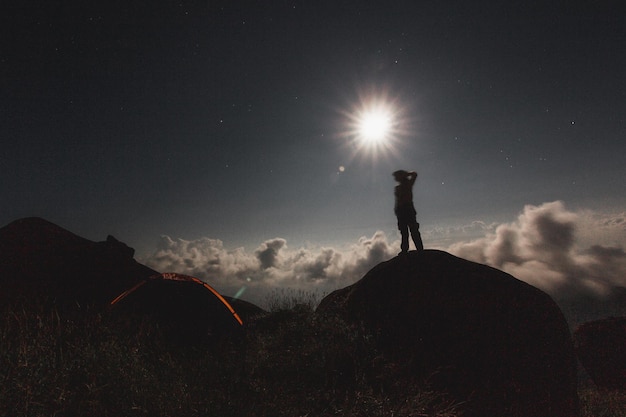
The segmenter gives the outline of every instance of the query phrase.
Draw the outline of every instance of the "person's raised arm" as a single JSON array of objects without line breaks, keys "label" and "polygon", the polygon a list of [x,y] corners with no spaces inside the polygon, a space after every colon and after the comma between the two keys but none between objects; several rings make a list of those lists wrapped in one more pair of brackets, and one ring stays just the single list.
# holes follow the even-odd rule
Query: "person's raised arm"
[{"label": "person's raised arm", "polygon": [[407,178],[409,181],[412,186],[416,180],[418,173],[414,171],[412,171],[408,173]]}]

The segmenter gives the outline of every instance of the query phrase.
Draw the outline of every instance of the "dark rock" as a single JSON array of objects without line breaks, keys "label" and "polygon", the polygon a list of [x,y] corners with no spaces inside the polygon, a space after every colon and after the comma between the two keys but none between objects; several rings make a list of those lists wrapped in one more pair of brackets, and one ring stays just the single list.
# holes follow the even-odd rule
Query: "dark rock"
[{"label": "dark rock", "polygon": [[121,242],[111,235],[108,235],[106,241],[97,243],[105,250],[115,254],[121,257],[130,258],[134,258],[134,249],[125,244],[126,243]]},{"label": "dark rock", "polygon": [[10,303],[23,302],[49,302],[59,307],[73,305],[104,307],[112,299],[128,287],[158,272],[136,262],[133,258],[133,249],[111,237],[105,242],[94,242],[76,235],[44,219],[34,217],[17,220],[0,229],[0,284],[2,288],[0,295],[0,306]]},{"label": "dark rock", "polygon": [[580,361],[595,384],[599,387],[609,389],[626,389],[626,317],[603,319],[582,324],[574,331],[574,340],[577,354]]},{"label": "dark rock", "polygon": [[499,270],[461,259],[440,251],[427,250],[402,255],[378,265],[352,286],[333,292],[322,301],[316,311],[320,314],[336,315],[345,320],[360,324],[372,333],[378,348],[389,360],[429,381],[433,388],[447,392],[459,401],[464,401],[465,416],[522,416],[569,417],[578,415],[578,402],[576,382],[576,364],[573,345],[567,324],[559,308],[547,294]]}]

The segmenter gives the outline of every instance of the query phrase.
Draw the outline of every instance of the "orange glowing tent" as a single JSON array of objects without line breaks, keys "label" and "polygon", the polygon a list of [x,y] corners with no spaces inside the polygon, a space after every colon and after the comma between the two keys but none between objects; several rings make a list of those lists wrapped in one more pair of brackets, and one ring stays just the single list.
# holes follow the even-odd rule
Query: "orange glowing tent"
[{"label": "orange glowing tent", "polygon": [[167,272],[151,276],[125,291],[110,302],[111,310],[126,315],[149,317],[159,324],[160,328],[166,328],[176,332],[176,336],[190,336],[195,337],[210,336],[242,327],[243,322],[239,315],[227,300],[207,283],[188,275]]}]

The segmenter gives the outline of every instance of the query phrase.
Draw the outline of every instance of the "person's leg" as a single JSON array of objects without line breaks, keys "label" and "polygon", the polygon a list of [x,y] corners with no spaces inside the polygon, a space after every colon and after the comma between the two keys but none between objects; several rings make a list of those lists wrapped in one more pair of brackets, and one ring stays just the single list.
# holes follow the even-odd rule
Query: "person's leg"
[{"label": "person's leg", "polygon": [[[416,223],[411,223],[409,226],[412,238],[414,243],[417,250],[422,250],[424,249],[423,244],[419,230],[419,223],[415,222]],[[407,241],[407,249],[408,247],[408,239]]]},{"label": "person's leg", "polygon": [[401,236],[401,251],[404,252],[408,252],[409,246],[409,229],[407,224],[399,219],[398,222],[398,228],[400,232]]}]

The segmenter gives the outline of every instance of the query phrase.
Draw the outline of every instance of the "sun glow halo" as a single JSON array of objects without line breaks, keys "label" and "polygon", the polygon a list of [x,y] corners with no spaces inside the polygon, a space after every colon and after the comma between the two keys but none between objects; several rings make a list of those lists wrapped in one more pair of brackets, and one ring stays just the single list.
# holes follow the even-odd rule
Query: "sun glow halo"
[{"label": "sun glow halo", "polygon": [[386,91],[371,91],[358,94],[358,102],[341,111],[346,120],[345,130],[341,132],[340,137],[346,139],[345,144],[352,152],[353,157],[359,156],[376,160],[382,157],[399,157],[406,138],[409,134],[410,122],[406,115],[407,111],[398,98],[391,95]]},{"label": "sun glow halo", "polygon": [[394,103],[385,97],[362,99],[359,107],[353,109],[349,117],[351,121],[349,135],[359,150],[371,153],[378,153],[382,151],[388,151],[392,149],[400,134],[399,128],[401,123],[399,119],[399,113]]},{"label": "sun glow halo", "polygon": [[364,143],[375,144],[380,143],[385,141],[391,132],[393,124],[391,116],[387,110],[377,108],[363,112],[358,118],[357,123],[357,130],[358,135]]}]

